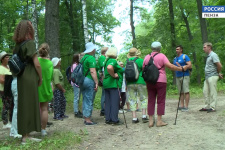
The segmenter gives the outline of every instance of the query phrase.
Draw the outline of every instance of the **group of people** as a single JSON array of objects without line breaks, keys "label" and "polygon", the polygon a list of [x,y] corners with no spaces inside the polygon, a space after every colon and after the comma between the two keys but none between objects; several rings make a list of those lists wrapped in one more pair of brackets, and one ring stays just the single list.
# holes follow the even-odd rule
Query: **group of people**
[{"label": "group of people", "polygon": [[[125,72],[126,64],[117,61],[118,51],[115,47],[103,47],[101,50],[101,55],[97,63],[94,56],[97,48],[93,43],[90,42],[85,45],[85,51],[80,54],[74,54],[71,69],[71,74],[79,64],[82,63],[83,69],[84,81],[82,85],[77,85],[71,81],[71,85],[74,90],[74,116],[80,118],[84,118],[84,124],[88,126],[97,124],[92,118],[93,105],[98,86],[102,86],[101,108],[100,115],[105,117],[105,124],[120,125],[124,123],[118,118],[118,111],[123,108],[126,102],[132,114],[132,123],[138,123],[139,121],[136,111],[138,102],[141,104],[137,107],[141,109],[142,114],[141,118],[143,123],[148,123],[148,127],[153,127],[155,123],[157,127],[168,125],[161,119],[165,112],[165,106],[167,82],[165,67],[176,72],[176,80],[181,102],[179,108],[182,111],[188,111],[188,106],[190,97],[189,90],[191,63],[190,59],[187,55],[183,54],[183,47],[180,45],[176,47],[177,57],[174,58],[173,65],[163,53],[160,53],[162,47],[160,42],[153,42],[151,45],[152,52],[143,59],[139,57],[142,52],[135,48],[131,48],[127,56],[127,61],[134,61],[137,67],[139,74],[136,80],[126,80]],[[43,136],[47,135],[46,128],[48,120],[48,102],[54,99],[54,120],[62,120],[69,117],[65,114],[66,106],[66,102],[63,76],[60,70],[61,62],[60,58],[55,57],[50,60],[49,54],[50,46],[46,43],[41,44],[37,52],[34,41],[34,30],[31,22],[27,20],[23,20],[16,27],[13,38],[16,44],[13,53],[18,54],[21,60],[27,64],[22,74],[17,76],[13,75],[8,67],[9,55],[4,51],[0,53],[0,92],[3,103],[2,116],[3,124],[3,128],[11,128],[10,136],[18,137],[22,137],[22,144],[26,144],[27,140],[39,142],[41,139],[30,137],[29,133],[33,131],[41,132]],[[203,91],[206,100],[205,106],[199,111],[216,112],[217,96],[216,84],[219,78],[223,78],[220,72],[222,68],[218,55],[212,51],[212,43],[204,43],[203,48],[205,52],[208,56],[206,61],[205,72],[205,79]],[[144,67],[147,66],[152,57],[154,60],[154,65],[158,68],[159,74],[158,80],[155,84],[146,82],[142,76]],[[12,96],[6,94],[8,90],[6,91],[7,84],[12,76],[10,84]],[[79,108],[79,101],[81,93],[83,98],[82,103],[82,112]],[[155,108],[157,102],[157,121],[155,121]]]},{"label": "group of people", "polygon": [[[138,106],[141,110],[142,114],[141,118],[143,123],[149,122],[149,127],[153,127],[155,123],[154,115],[155,113],[155,104],[157,98],[157,116],[158,114],[156,125],[158,127],[165,126],[168,124],[162,121],[162,117],[165,113],[165,106],[167,82],[165,67],[176,72],[176,82],[179,94],[180,94],[180,105],[178,109],[184,112],[189,111],[188,107],[190,98],[189,90],[190,78],[192,67],[190,59],[186,54],[183,54],[183,48],[180,44],[176,48],[177,57],[175,57],[172,64],[164,54],[160,53],[161,49],[161,42],[153,42],[151,45],[152,52],[143,59],[139,58],[141,52],[135,48],[131,48],[127,55],[128,61],[134,60],[138,69],[139,75],[138,79],[133,81],[126,81],[125,73],[125,68],[122,62],[117,61],[117,49],[113,47],[103,47],[101,50],[101,55],[96,63],[94,55],[96,50],[94,43],[87,43],[84,57],[81,60],[84,66],[84,71],[85,79],[84,84],[79,87],[76,85],[74,89],[74,109],[75,117],[84,117],[85,121],[84,122],[85,125],[93,125],[98,124],[91,119],[91,116],[93,108],[93,103],[98,86],[102,86],[101,107],[100,116],[105,116],[105,123],[110,124],[119,125],[124,123],[118,118],[118,113],[120,109],[124,109],[125,101],[128,105],[129,109],[132,113],[132,123],[138,123],[139,120],[136,112],[138,103],[140,103],[140,106]],[[204,52],[208,55],[206,63],[205,72],[206,79],[204,83],[204,95],[206,99],[206,106],[199,111],[216,112],[216,103],[217,99],[216,84],[218,79],[223,77],[220,73],[222,67],[217,54],[212,51],[212,44],[207,42],[203,44]],[[142,76],[143,70],[148,63],[151,57],[153,57],[155,66],[159,69],[159,76],[156,84],[145,82]],[[78,108],[78,103],[81,92],[83,95],[83,115]],[[73,66],[79,64],[77,60],[73,65]],[[71,74],[75,68],[71,69]],[[80,87],[80,93],[77,91]],[[77,57],[80,55],[73,55]],[[149,119],[147,116],[148,113]]]},{"label": "group of people", "polygon": [[[48,44],[44,43],[40,45],[37,52],[36,47],[34,41],[34,30],[31,21],[27,20],[22,20],[17,26],[14,33],[13,39],[16,44],[13,53],[19,56],[20,60],[26,64],[25,69],[18,75],[14,75],[10,70],[8,64],[10,55],[3,50],[0,54],[0,58],[1,62],[0,69],[0,91],[1,97],[3,104],[2,112],[3,128],[10,128],[10,136],[17,138],[22,138],[22,144],[26,144],[27,140],[35,141],[40,143],[41,139],[31,137],[29,133],[33,131],[40,132],[42,136],[47,136],[46,125],[49,125],[53,123],[48,122],[48,107],[50,100],[51,102],[54,96],[54,120],[60,120],[63,118],[69,118],[65,114],[66,102],[64,94],[65,90],[63,86],[64,83],[63,76],[59,69],[61,64],[61,60],[55,56],[51,61],[49,55],[50,48]],[[11,92],[11,95],[7,94]]]}]

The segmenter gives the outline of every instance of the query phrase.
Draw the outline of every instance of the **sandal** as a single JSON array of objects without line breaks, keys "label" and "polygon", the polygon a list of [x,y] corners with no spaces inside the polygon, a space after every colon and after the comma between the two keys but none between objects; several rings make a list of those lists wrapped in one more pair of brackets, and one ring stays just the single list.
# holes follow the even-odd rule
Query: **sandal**
[{"label": "sandal", "polygon": [[208,111],[210,109],[204,108],[203,108],[198,111]]},{"label": "sandal", "polygon": [[217,111],[213,108],[211,108],[207,110],[207,113],[214,112],[215,112]]}]

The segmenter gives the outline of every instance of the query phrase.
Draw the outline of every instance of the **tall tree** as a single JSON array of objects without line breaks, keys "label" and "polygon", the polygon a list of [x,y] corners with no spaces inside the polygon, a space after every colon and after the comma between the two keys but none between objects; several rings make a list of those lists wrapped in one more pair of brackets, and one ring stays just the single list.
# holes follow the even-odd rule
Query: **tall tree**
[{"label": "tall tree", "polygon": [[87,17],[86,4],[86,0],[82,0],[82,7],[83,21],[83,25],[84,35],[85,43],[88,43],[89,39],[88,34],[88,28]]},{"label": "tall tree", "polygon": [[204,43],[208,41],[208,37],[207,28],[206,19],[204,18],[202,18],[202,0],[196,0],[197,3],[198,13],[200,24],[202,38],[202,42]]},{"label": "tall tree", "polygon": [[[175,30],[174,17],[173,4],[172,0],[168,0],[169,5],[169,9],[170,23],[170,27],[171,31],[170,29],[171,33],[171,45],[172,49],[175,49],[176,45],[176,37]],[[175,86],[176,82],[176,78],[174,70],[173,72],[173,83]]]},{"label": "tall tree", "polygon": [[[76,16],[77,18],[76,11],[74,11],[73,5],[73,2],[75,1],[69,0],[65,0],[65,4],[67,8],[69,16],[69,17],[68,21],[71,29],[72,40],[72,44],[73,50],[74,52],[78,50],[79,50],[79,43],[77,42],[79,37],[78,38],[79,31],[76,29],[79,29],[75,27],[75,20]],[[72,13],[74,12],[75,12],[76,13]],[[75,17],[74,16],[75,14]]]},{"label": "tall tree", "polygon": [[[184,9],[181,3],[181,2],[180,0],[179,7],[180,5],[181,15],[185,23],[186,28],[187,30],[188,36],[191,46],[192,49],[194,49],[194,45],[192,43],[193,37],[190,27],[188,19],[188,16],[185,14]],[[197,77],[196,80],[197,78],[197,83],[200,84],[201,84],[201,78],[199,66],[197,63],[197,59],[196,52],[194,51],[192,52],[193,56],[193,60],[195,61],[192,62],[194,65],[196,69],[197,73]]]},{"label": "tall tree", "polygon": [[132,41],[133,47],[137,47],[136,42],[135,34],[135,30],[133,16],[133,0],[130,0],[130,22],[132,37]]},{"label": "tall tree", "polygon": [[45,41],[49,44],[50,48],[50,56],[53,57],[60,57],[59,37],[59,0],[46,0],[46,4],[45,19]]},{"label": "tall tree", "polygon": [[38,49],[39,42],[38,33],[38,28],[37,15],[36,4],[36,0],[33,0],[31,1],[32,5],[31,7],[32,11],[32,22],[35,32],[35,39],[36,49]]}]

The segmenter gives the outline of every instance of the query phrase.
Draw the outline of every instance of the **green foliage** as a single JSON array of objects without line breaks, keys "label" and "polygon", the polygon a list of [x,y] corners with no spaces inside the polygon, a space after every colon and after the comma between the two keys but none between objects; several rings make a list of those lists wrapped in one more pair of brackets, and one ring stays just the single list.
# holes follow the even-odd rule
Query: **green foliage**
[{"label": "green foliage", "polygon": [[19,139],[15,139],[13,140],[10,138],[9,137],[2,141],[1,141],[0,145],[1,149],[8,150],[19,150],[26,149],[24,150],[34,149],[38,149],[42,150],[49,149],[66,149],[72,146],[74,147],[76,145],[80,143],[83,137],[83,136],[87,135],[84,133],[86,132],[81,130],[79,134],[77,134],[72,132],[64,131],[52,133],[54,134],[43,139],[42,140],[40,143],[33,143],[30,141],[29,143],[28,141],[26,145],[21,145],[21,140]]}]

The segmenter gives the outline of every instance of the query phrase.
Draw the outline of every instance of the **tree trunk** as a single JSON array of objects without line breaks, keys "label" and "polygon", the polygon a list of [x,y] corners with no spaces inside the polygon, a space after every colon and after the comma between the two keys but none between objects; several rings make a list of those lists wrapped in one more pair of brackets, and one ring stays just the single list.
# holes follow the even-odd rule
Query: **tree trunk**
[{"label": "tree trunk", "polygon": [[88,28],[87,19],[86,4],[86,0],[82,0],[82,6],[83,20],[83,25],[84,35],[85,43],[88,43],[89,42],[88,33]]},{"label": "tree trunk", "polygon": [[135,34],[135,30],[133,18],[133,0],[130,0],[130,21],[131,29],[132,37],[132,41],[133,47],[137,47],[136,42]]},{"label": "tree trunk", "polygon": [[77,32],[76,34],[76,29],[78,28],[75,28],[74,18],[73,11],[73,5],[71,0],[69,0],[69,4],[67,0],[65,0],[65,4],[67,8],[70,19],[69,20],[69,24],[71,29],[72,39],[72,44],[73,50],[74,52],[79,50],[78,46],[77,48],[78,42],[77,44],[78,39],[77,34],[79,33]]},{"label": "tree trunk", "polygon": [[35,32],[35,39],[36,49],[38,49],[39,43],[38,33],[37,18],[36,4],[36,0],[32,0],[31,4],[32,2],[32,8],[31,6],[32,10],[32,22]]},{"label": "tree trunk", "polygon": [[59,0],[46,0],[46,4],[45,21],[45,41],[49,44],[50,48],[50,56],[53,57],[60,57],[59,37]]},{"label": "tree trunk", "polygon": [[[192,32],[191,34],[190,26],[188,21],[188,17],[185,15],[184,10],[182,6],[183,5],[180,5],[181,13],[182,17],[184,20],[188,34],[189,39],[190,43],[191,43],[192,43],[193,37]],[[193,60],[192,65],[193,63],[196,69],[197,75],[197,79],[196,77],[197,81],[197,82],[200,86],[201,82],[201,78],[199,66],[197,63],[197,61],[196,52],[194,51],[192,51],[193,56]],[[194,49],[194,45],[192,44],[191,44],[191,48]]]},{"label": "tree trunk", "polygon": [[198,13],[200,24],[201,29],[202,41],[203,43],[208,42],[208,38],[207,29],[206,19],[204,18],[202,18],[202,0],[196,0],[197,3]]},{"label": "tree trunk", "polygon": [[[170,21],[171,37],[171,48],[174,49],[175,49],[176,45],[175,29],[174,20],[173,4],[172,0],[168,0],[169,5],[169,9]],[[176,83],[176,76],[174,70],[173,72],[173,85],[177,84]]]}]

